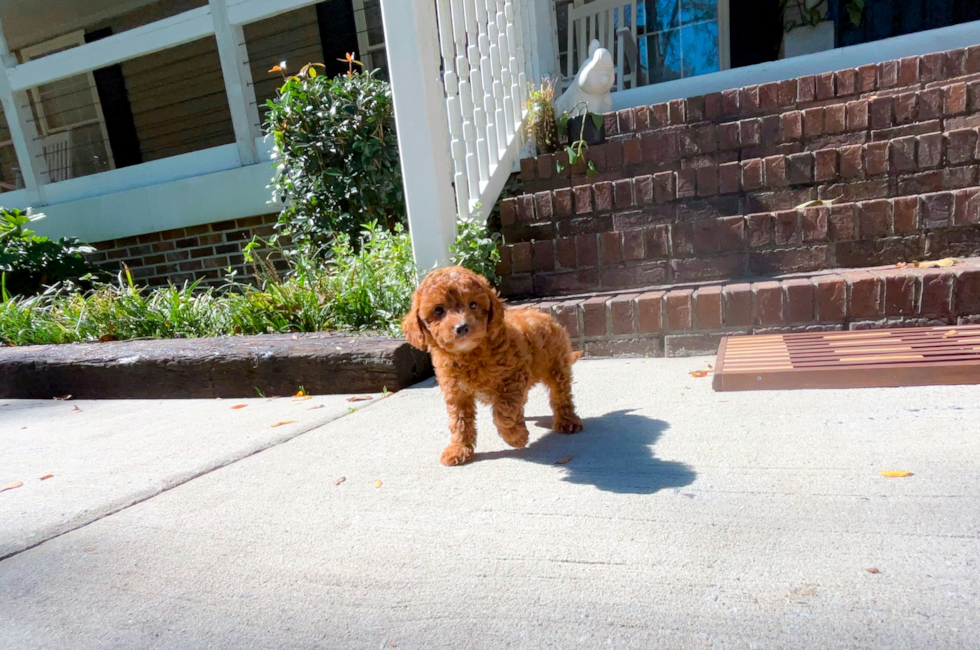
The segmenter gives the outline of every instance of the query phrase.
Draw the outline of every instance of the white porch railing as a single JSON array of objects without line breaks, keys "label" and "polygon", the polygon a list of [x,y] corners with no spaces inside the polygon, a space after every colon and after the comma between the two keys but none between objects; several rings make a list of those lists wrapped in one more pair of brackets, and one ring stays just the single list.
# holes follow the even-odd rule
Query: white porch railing
[{"label": "white porch railing", "polygon": [[409,222],[417,266],[424,269],[446,264],[449,247],[455,239],[455,217],[487,216],[518,160],[523,141],[528,83],[538,83],[545,74],[553,74],[553,10],[549,0],[382,0],[381,5],[389,57]]}]

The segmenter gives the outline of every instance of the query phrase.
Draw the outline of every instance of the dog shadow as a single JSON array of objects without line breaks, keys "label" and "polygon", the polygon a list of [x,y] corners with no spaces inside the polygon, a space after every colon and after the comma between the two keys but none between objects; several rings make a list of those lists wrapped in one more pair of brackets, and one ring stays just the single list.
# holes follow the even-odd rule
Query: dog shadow
[{"label": "dog shadow", "polygon": [[[514,449],[476,454],[474,460],[478,462],[500,458],[517,458],[545,465],[560,467],[567,473],[562,480],[572,483],[593,485],[601,490],[617,493],[652,494],[663,489],[678,488],[692,484],[696,477],[695,471],[685,463],[659,460],[650,448],[670,425],[666,422],[637,414],[629,410],[619,410],[597,417],[583,419],[584,431],[569,436],[551,431],[522,449]],[[551,428],[551,415],[526,418],[540,427]],[[566,457],[571,457],[566,463],[560,464]]]}]

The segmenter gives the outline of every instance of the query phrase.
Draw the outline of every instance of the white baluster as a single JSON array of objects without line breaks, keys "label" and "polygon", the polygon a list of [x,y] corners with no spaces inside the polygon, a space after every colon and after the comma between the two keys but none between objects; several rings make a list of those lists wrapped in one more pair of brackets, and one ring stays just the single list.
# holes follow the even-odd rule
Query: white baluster
[{"label": "white baluster", "polygon": [[504,114],[504,96],[503,85],[501,81],[501,56],[496,16],[497,6],[496,0],[487,0],[489,13],[488,20],[488,36],[490,43],[490,65],[492,81],[492,97],[494,101],[494,118],[493,122],[497,137],[497,150],[502,153],[507,148],[507,139]]},{"label": "white baluster", "polygon": [[524,30],[522,22],[523,14],[522,8],[523,4],[523,0],[511,0],[513,4],[513,22],[515,35],[512,47],[516,48],[516,53],[518,74],[517,79],[521,110],[518,114],[520,120],[523,115],[523,111],[527,96],[527,82],[528,76],[526,70],[526,57],[524,45]]},{"label": "white baluster", "polygon": [[490,47],[487,0],[477,0],[479,37],[480,63],[480,68],[483,84],[483,94],[482,101],[487,123],[486,128],[486,136],[490,174],[494,174],[499,158],[499,152],[495,121],[495,111],[496,105],[492,94],[493,84],[493,79],[490,61]]},{"label": "white baluster", "polygon": [[484,102],[483,81],[482,73],[479,67],[480,61],[478,25],[479,21],[479,13],[477,3],[473,0],[467,0],[465,5],[466,9],[467,58],[470,68],[469,80],[473,107],[473,119],[478,171],[480,177],[470,179],[470,185],[479,188],[489,177],[488,154],[486,140],[486,118],[483,106]]},{"label": "white baluster", "polygon": [[527,47],[529,48],[526,54],[528,55],[532,71],[531,82],[536,85],[540,83],[544,75],[542,69],[540,61],[540,53],[538,47],[538,35],[537,12],[535,5],[539,0],[525,0],[525,9],[527,17],[528,31],[526,34]]},{"label": "white baluster", "polygon": [[466,173],[469,186],[469,197],[472,201],[479,197],[479,167],[476,150],[476,136],[473,121],[473,111],[472,92],[468,81],[460,81],[460,102],[463,118],[463,138],[465,145],[465,151]]},{"label": "white baluster", "polygon": [[504,8],[507,42],[508,65],[510,76],[511,117],[514,130],[520,128],[523,112],[522,92],[520,88],[524,75],[520,70],[517,55],[518,49],[513,0],[505,0]]},{"label": "white baluster", "polygon": [[[465,176],[465,149],[462,139],[462,125],[458,94],[458,78],[455,71],[455,55],[453,33],[453,19],[449,0],[437,0],[437,18],[443,70],[443,78],[446,95],[446,107],[448,127],[450,135],[450,146],[454,177],[454,188],[458,206],[467,206],[468,187]],[[464,200],[460,201],[461,195]]]},{"label": "white baluster", "polygon": [[[516,72],[516,60],[511,64],[512,53],[510,49],[510,41],[508,33],[506,14],[506,0],[497,0],[497,6],[498,10],[497,17],[498,36],[501,61],[501,80],[503,89],[506,139],[508,144],[515,133],[516,124],[515,119],[515,102],[513,80],[517,76],[511,72]],[[519,108],[516,115],[520,115]]]}]

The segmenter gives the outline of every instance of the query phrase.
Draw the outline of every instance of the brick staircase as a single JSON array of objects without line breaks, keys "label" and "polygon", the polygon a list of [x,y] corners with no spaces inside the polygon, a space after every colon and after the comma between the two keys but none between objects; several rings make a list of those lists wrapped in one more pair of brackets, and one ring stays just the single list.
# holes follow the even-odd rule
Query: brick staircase
[{"label": "brick staircase", "polygon": [[[623,110],[604,116],[608,142],[587,151],[598,172],[589,179],[582,164],[568,169],[563,152],[521,161],[522,195],[502,201],[501,289],[512,300],[531,299],[555,313],[590,354],[678,354],[710,351],[723,333],[823,328],[830,329],[954,322],[980,315],[975,259],[941,270],[897,269],[896,263],[925,259],[980,256],[980,133],[980,46]],[[834,203],[801,208],[796,206],[818,199]]]}]

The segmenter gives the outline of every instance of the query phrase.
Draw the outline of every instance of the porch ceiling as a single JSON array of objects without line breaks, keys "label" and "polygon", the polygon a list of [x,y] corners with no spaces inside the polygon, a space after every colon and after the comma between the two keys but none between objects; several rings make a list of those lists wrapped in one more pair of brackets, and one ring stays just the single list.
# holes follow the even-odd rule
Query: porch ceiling
[{"label": "porch ceiling", "polygon": [[10,47],[16,49],[62,34],[94,24],[108,17],[121,14],[145,5],[153,4],[156,0],[60,0],[0,0],[0,19]]}]

